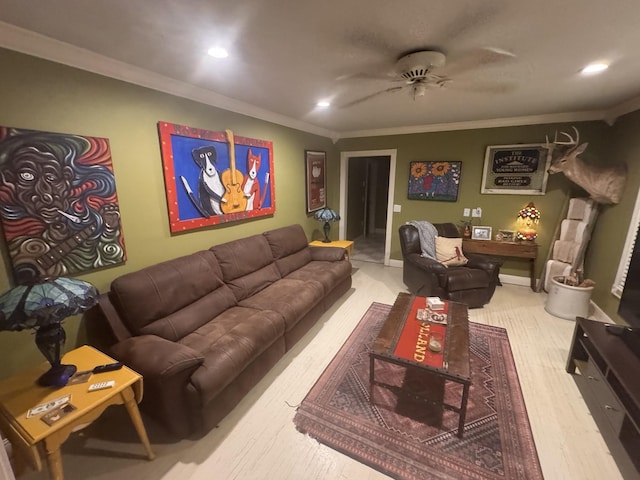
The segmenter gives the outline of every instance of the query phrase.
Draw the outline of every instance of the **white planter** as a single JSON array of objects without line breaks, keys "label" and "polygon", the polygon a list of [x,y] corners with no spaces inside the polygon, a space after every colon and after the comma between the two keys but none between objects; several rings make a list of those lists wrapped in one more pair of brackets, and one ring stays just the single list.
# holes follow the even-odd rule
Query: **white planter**
[{"label": "white planter", "polygon": [[556,277],[551,280],[551,286],[545,306],[545,310],[552,315],[566,319],[574,320],[578,316],[588,318],[590,299],[594,286],[586,287],[577,287],[563,284],[555,279],[563,277]]}]

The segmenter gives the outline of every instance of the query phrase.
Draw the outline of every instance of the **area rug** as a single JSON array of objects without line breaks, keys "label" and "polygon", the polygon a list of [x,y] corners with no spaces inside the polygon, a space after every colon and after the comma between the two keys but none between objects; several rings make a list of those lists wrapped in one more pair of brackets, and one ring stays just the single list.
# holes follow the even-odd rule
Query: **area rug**
[{"label": "area rug", "polygon": [[[542,474],[506,330],[501,328],[470,322],[471,385],[463,438],[456,437],[458,416],[455,412],[430,409],[424,404],[398,397],[387,389],[375,387],[373,406],[369,398],[369,350],[391,307],[380,303],[373,303],[354,331],[299,406],[294,418],[295,428],[325,444],[396,479],[543,479]],[[376,361],[376,378],[404,378],[404,368]],[[444,398],[455,405],[455,396],[461,395],[460,389],[447,385]]]}]

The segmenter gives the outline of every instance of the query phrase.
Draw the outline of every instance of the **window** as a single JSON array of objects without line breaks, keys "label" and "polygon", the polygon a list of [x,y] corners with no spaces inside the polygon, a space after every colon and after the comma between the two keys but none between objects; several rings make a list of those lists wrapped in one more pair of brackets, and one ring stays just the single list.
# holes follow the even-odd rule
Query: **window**
[{"label": "window", "polygon": [[640,190],[639,190],[636,201],[633,214],[629,226],[626,239],[615,280],[611,290],[612,294],[618,298],[621,298],[622,293],[625,284],[634,247],[637,237],[638,228],[640,224]]}]

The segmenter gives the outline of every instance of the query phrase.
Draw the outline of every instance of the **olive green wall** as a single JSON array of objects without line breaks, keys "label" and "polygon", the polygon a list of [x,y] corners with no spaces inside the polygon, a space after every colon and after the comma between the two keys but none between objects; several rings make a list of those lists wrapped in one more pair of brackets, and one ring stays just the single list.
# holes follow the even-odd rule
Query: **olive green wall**
[{"label": "olive green wall", "polygon": [[640,183],[640,110],[619,118],[611,129],[612,133],[606,157],[616,162],[623,161],[628,165],[627,183],[621,202],[614,206],[603,206],[586,257],[585,270],[596,282],[596,287],[591,298],[609,317],[619,322],[623,322],[617,314],[619,300],[610,291],[614,281],[636,200]]},{"label": "olive green wall", "polygon": [[[336,149],[331,140],[140,87],[21,54],[0,49],[0,63],[2,70],[0,77],[0,126],[13,127],[109,138],[128,260],[124,265],[78,276],[94,284],[100,291],[107,291],[111,280],[120,275],[157,262],[193,252],[220,243],[293,223],[301,223],[311,240],[323,238],[318,223],[306,215],[304,177],[304,149],[320,150],[328,152],[328,201],[335,206],[339,203],[339,161]],[[170,235],[157,127],[157,121],[166,121],[216,131],[231,129],[239,135],[273,141],[276,213],[270,217],[222,225],[178,235]],[[0,332],[0,378],[28,364],[43,362],[43,358],[37,350],[31,332]],[[68,349],[84,342],[84,329],[78,316],[65,321]],[[4,251],[0,270],[0,293],[10,288],[8,262]],[[332,229],[332,236],[337,239],[337,229]]]},{"label": "olive green wall", "polygon": [[[539,250],[537,273],[541,271],[556,227],[562,218],[561,207],[573,185],[562,175],[550,175],[545,195],[525,195],[481,194],[481,184],[486,146],[491,145],[504,145],[545,142],[545,135],[553,136],[556,130],[568,130],[571,125],[559,124],[527,126],[468,130],[346,139],[339,140],[337,146],[342,151],[397,149],[394,203],[402,206],[402,212],[393,214],[393,232],[397,232],[399,226],[409,221],[424,219],[435,223],[444,222],[460,223],[463,218],[463,208],[482,207],[482,218],[473,218],[473,225],[492,226],[494,235],[500,229],[517,230],[516,216],[518,211],[532,200],[542,213],[541,221],[537,227]],[[454,202],[407,200],[407,191],[410,161],[462,161],[462,168],[458,200]],[[583,156],[588,161],[598,161],[608,139],[609,127],[601,122],[576,123],[582,136],[591,143]],[[528,277],[528,260],[511,259],[506,262],[501,271],[506,274]],[[402,260],[398,236],[393,234],[391,248],[391,259]]]}]

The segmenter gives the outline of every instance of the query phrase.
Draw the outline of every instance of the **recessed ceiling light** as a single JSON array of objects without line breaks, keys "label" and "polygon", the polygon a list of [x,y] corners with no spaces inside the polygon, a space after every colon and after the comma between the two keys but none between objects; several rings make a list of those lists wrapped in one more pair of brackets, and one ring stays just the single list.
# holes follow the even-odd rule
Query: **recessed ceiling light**
[{"label": "recessed ceiling light", "polygon": [[581,73],[586,74],[593,74],[602,72],[608,68],[608,64],[602,63],[593,63],[588,65],[581,70]]},{"label": "recessed ceiling light", "polygon": [[331,105],[330,102],[326,101],[319,101],[317,104],[318,107],[325,108],[330,106]]},{"label": "recessed ceiling light", "polygon": [[215,58],[220,58],[220,59],[229,57],[228,56],[228,54],[227,50],[221,47],[212,47],[208,50],[208,54]]}]

